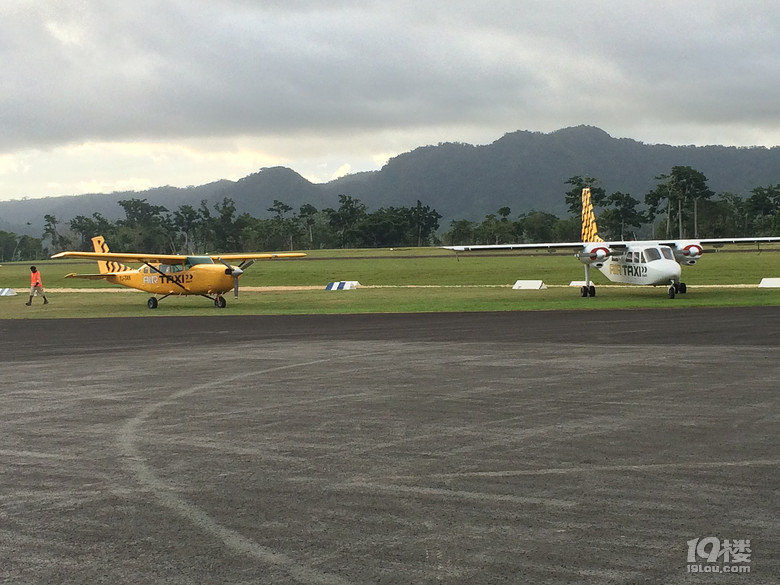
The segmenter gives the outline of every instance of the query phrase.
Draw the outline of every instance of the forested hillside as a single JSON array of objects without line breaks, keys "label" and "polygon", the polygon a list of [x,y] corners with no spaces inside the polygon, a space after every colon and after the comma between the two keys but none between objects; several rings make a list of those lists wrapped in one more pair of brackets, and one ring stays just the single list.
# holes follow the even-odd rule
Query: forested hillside
[{"label": "forested hillside", "polygon": [[278,212],[277,203],[291,209],[287,217],[298,216],[303,205],[310,214],[328,209],[338,210],[344,196],[361,203],[368,211],[414,209],[419,203],[441,216],[438,223],[440,231],[451,230],[453,220],[479,222],[501,210],[505,220],[514,220],[535,211],[566,217],[570,213],[564,196],[573,188],[567,181],[573,177],[593,178],[606,195],[619,193],[644,203],[646,195],[656,190],[660,177],[675,167],[690,167],[706,177],[707,187],[715,197],[728,193],[747,199],[755,189],[780,184],[780,148],[752,148],[649,145],[625,138],[614,138],[598,128],[581,126],[548,133],[520,131],[507,134],[490,145],[475,146],[458,142],[421,147],[393,158],[379,171],[354,174],[325,184],[312,184],[292,170],[280,167],[263,169],[236,182],[226,180],[189,188],[162,187],[142,192],[129,192],[0,202],[0,230],[41,238],[46,224],[45,215],[55,219],[59,226],[67,226],[75,217],[98,218],[113,222],[127,218],[120,201],[141,200],[172,213],[184,206],[212,211],[227,201],[234,206],[236,217],[244,214],[261,219],[272,219]]}]

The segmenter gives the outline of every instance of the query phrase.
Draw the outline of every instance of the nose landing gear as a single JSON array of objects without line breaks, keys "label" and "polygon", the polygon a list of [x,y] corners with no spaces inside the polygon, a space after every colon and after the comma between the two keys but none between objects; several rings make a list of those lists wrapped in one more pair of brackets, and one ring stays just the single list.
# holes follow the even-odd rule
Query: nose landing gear
[{"label": "nose landing gear", "polygon": [[668,295],[670,299],[674,299],[677,294],[685,294],[687,291],[687,285],[681,282],[679,283],[673,281],[670,285],[668,291]]}]

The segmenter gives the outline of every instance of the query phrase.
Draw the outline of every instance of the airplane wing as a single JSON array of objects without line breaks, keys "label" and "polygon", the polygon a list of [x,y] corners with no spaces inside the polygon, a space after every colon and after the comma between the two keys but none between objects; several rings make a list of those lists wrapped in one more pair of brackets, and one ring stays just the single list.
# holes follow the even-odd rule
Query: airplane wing
[{"label": "airplane wing", "polygon": [[79,278],[91,280],[98,280],[105,279],[112,276],[127,275],[127,272],[107,272],[109,273],[97,274],[83,274],[71,273],[67,274],[64,278]]},{"label": "airplane wing", "polygon": [[113,253],[70,251],[65,251],[53,255],[51,258],[72,258],[102,261],[109,261],[139,263],[151,263],[174,264],[182,263],[187,259],[187,255],[158,254],[120,253]]},{"label": "airplane wing", "polygon": [[601,261],[604,257],[622,254],[628,246],[666,246],[673,249],[678,262],[683,261],[688,264],[694,264],[696,260],[703,252],[703,246],[712,246],[717,248],[730,244],[755,244],[780,242],[780,237],[751,237],[702,239],[698,238],[683,238],[663,240],[623,241],[604,241],[599,237],[589,188],[582,188],[582,236],[580,242],[549,243],[446,246],[442,248],[458,252],[464,252],[484,250],[549,250],[564,249],[579,250],[578,255],[583,263],[589,259]]},{"label": "airplane wing", "polygon": [[730,244],[745,244],[780,243],[780,237],[739,237],[737,238],[711,238],[707,239],[689,238],[662,240],[618,241],[590,242],[539,243],[523,244],[470,245],[445,246],[441,248],[459,252],[490,250],[547,250],[566,249],[577,250],[589,245],[600,245],[612,249],[620,249],[632,245],[662,245],[674,248],[680,243],[692,242],[717,248]]},{"label": "airplane wing", "polygon": [[290,258],[305,257],[306,253],[234,253],[232,254],[210,255],[211,258],[216,262],[222,260],[230,262],[231,261],[244,261],[264,259],[277,259]]},{"label": "airplane wing", "polygon": [[[114,253],[71,251],[65,251],[53,255],[52,258],[71,258],[101,261],[107,261],[139,263],[182,264],[190,257],[197,257],[197,255],[169,254]],[[208,255],[213,261],[217,262],[221,259],[225,261],[238,261],[300,257],[306,256],[306,253],[237,253],[233,254]]]},{"label": "airplane wing", "polygon": [[711,245],[714,247],[718,248],[728,244],[749,244],[772,243],[780,243],[780,237],[741,237],[739,238],[726,238],[704,239],[698,239],[694,238],[692,239],[703,245]]},{"label": "airplane wing", "polygon": [[469,251],[492,250],[548,250],[553,251],[557,249],[580,249],[584,247],[584,242],[566,242],[564,243],[546,243],[524,244],[507,244],[485,245],[473,245],[443,246],[442,248],[457,252]]}]

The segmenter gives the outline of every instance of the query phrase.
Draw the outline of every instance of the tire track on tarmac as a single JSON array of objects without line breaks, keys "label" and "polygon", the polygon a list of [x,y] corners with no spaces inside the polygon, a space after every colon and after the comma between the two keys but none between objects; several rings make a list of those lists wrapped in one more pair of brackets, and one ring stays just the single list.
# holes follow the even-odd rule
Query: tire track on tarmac
[{"label": "tire track on tarmac", "polygon": [[119,447],[125,463],[139,482],[148,487],[151,492],[164,506],[202,530],[222,541],[226,547],[238,554],[249,556],[263,563],[285,568],[292,577],[301,582],[319,585],[351,585],[352,582],[335,575],[319,571],[304,564],[287,555],[260,544],[221,524],[218,520],[178,495],[170,486],[156,476],[136,446],[136,442],[142,426],[151,415],[160,409],[173,404],[186,396],[247,377],[273,373],[353,357],[366,357],[365,353],[353,356],[339,356],[283,365],[262,370],[242,373],[186,388],[176,392],[164,399],[146,406],[120,428],[118,435]]}]

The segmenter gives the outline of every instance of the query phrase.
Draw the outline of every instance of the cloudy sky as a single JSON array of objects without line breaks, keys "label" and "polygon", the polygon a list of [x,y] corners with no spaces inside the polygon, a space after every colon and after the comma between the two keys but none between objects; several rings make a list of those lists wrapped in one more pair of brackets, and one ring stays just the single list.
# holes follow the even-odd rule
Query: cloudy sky
[{"label": "cloudy sky", "polygon": [[204,184],[221,178],[237,179],[267,166],[288,166],[314,182],[323,182],[344,174],[380,168],[390,157],[423,145],[449,141],[487,144],[514,130],[552,131],[581,123],[597,126],[615,136],[666,144],[780,145],[780,11],[773,0],[745,0],[345,0],[1,0],[0,15],[0,199]]}]

